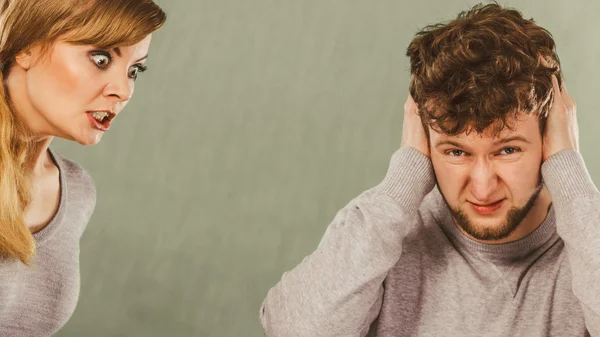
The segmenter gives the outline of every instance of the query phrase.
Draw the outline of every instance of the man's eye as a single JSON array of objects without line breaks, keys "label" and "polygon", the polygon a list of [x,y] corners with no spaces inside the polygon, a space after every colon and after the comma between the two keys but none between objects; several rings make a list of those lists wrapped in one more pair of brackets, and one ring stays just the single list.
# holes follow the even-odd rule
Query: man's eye
[{"label": "man's eye", "polygon": [[458,157],[462,155],[464,155],[464,151],[455,149],[453,150],[451,150],[447,151],[447,154],[451,156]]},{"label": "man's eye", "polygon": [[107,54],[103,53],[96,53],[91,55],[91,58],[95,65],[99,68],[105,68],[109,65],[111,61],[111,57]]},{"label": "man's eye", "polygon": [[501,155],[508,155],[516,153],[520,151],[520,149],[513,147],[505,147],[507,148],[503,148],[500,152]]}]

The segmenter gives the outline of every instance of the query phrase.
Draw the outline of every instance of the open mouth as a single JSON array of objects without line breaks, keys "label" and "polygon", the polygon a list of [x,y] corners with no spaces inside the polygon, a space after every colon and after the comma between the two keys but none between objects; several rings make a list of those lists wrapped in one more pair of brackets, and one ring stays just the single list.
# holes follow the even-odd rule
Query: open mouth
[{"label": "open mouth", "polygon": [[115,114],[109,111],[88,111],[87,114],[90,121],[93,127],[97,129],[102,131],[106,131],[110,128],[110,124],[115,115]]},{"label": "open mouth", "polygon": [[101,123],[102,123],[108,119],[109,113],[107,112],[91,112],[92,116]]}]

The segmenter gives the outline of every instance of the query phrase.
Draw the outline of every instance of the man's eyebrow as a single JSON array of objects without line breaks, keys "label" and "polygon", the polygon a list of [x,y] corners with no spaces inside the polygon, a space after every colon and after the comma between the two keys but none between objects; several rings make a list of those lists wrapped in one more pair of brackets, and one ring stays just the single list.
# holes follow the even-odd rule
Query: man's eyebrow
[{"label": "man's eyebrow", "polygon": [[435,146],[435,147],[439,147],[443,145],[450,145],[461,148],[463,147],[463,145],[457,142],[450,140],[441,140],[441,141],[436,143]]},{"label": "man's eyebrow", "polygon": [[513,141],[521,141],[530,144],[531,142],[523,137],[521,136],[513,136],[509,137],[501,138],[495,141],[494,144],[495,145],[506,143]]},{"label": "man's eyebrow", "polygon": [[[521,141],[530,144],[531,142],[522,136],[513,136],[509,137],[501,138],[497,140],[492,144],[497,145],[507,143],[513,141]],[[435,146],[436,148],[445,145],[449,145],[461,148],[465,147],[464,146],[464,145],[458,142],[452,140],[446,139],[448,140],[442,140],[436,143]]]}]

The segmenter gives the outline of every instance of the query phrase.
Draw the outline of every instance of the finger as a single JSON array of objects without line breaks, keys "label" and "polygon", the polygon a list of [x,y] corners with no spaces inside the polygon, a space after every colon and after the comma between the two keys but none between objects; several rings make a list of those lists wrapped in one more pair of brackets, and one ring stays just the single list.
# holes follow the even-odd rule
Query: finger
[{"label": "finger", "polygon": [[552,75],[552,79],[554,94],[554,104],[564,104],[564,102],[562,98],[561,90],[559,86],[558,81],[555,75]]},{"label": "finger", "polygon": [[406,109],[415,113],[418,114],[418,106],[414,100],[411,94],[409,93],[407,100],[405,104],[405,109]]},{"label": "finger", "polygon": [[550,63],[540,54],[539,53],[539,58],[540,62],[544,67],[549,68],[551,67]]},{"label": "finger", "polygon": [[560,70],[560,65],[558,65],[556,61],[550,57],[547,58],[543,56],[540,54],[538,54],[538,59],[540,63],[540,64],[546,68],[557,68],[557,70]]},{"label": "finger", "polygon": [[575,106],[575,103],[572,97],[568,91],[564,77],[562,78],[561,93],[561,98],[565,105],[570,108]]},{"label": "finger", "polygon": [[561,92],[561,96],[564,102],[567,103],[569,102],[570,96],[565,83],[564,79],[563,78]]}]

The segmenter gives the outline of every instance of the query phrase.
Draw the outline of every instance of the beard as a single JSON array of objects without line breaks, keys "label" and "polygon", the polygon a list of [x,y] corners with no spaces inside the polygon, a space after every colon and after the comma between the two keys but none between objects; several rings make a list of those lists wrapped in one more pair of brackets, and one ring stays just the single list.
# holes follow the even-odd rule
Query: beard
[{"label": "beard", "polygon": [[485,241],[490,240],[500,240],[505,238],[512,234],[534,206],[543,187],[543,183],[540,181],[534,192],[525,205],[521,207],[513,207],[508,211],[504,220],[499,225],[486,228],[473,223],[463,211],[458,208],[451,207],[438,186],[438,189],[450,211],[451,214],[457,224],[469,235],[477,240]]}]

